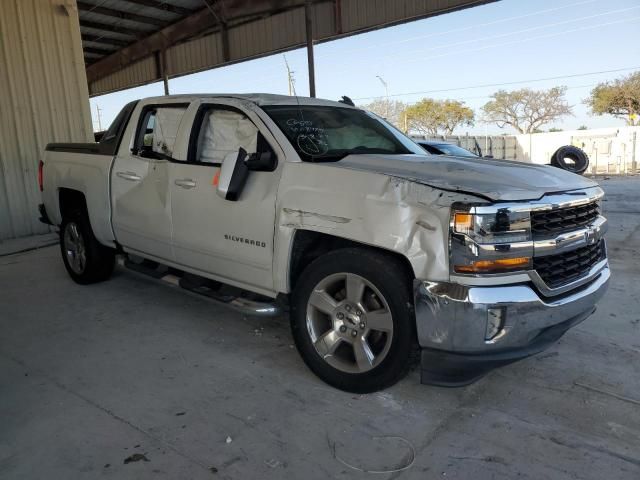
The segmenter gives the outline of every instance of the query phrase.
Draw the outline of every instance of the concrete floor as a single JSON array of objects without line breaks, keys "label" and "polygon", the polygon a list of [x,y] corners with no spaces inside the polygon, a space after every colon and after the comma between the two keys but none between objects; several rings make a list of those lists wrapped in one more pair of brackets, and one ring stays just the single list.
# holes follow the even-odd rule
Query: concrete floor
[{"label": "concrete floor", "polygon": [[[609,251],[614,274],[610,290],[595,315],[565,335],[559,343],[541,355],[504,368],[467,388],[447,389],[419,385],[417,370],[390,390],[372,395],[349,395],[326,386],[306,369],[293,347],[286,320],[246,318],[206,301],[120,269],[109,282],[85,288],[67,278],[56,246],[0,258],[0,479],[150,478],[167,479],[393,478],[554,479],[640,479],[640,316],[640,178],[602,180],[608,195],[606,210],[610,220]],[[143,453],[148,461],[124,463],[127,456]]]}]

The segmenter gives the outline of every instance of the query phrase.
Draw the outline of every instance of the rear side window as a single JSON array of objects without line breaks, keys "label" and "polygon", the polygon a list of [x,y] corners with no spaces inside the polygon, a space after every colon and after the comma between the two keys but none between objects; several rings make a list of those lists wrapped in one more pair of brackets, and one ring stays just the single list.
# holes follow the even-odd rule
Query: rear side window
[{"label": "rear side window", "polygon": [[146,107],[142,112],[134,149],[138,155],[151,158],[170,158],[172,157],[181,121],[186,111],[188,105],[181,104],[179,105],[161,105]]}]

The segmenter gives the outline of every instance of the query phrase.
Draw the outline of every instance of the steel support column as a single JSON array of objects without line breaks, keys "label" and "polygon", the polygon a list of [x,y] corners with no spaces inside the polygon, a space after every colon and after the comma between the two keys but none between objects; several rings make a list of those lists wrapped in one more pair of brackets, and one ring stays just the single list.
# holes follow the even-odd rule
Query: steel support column
[{"label": "steel support column", "polygon": [[315,78],[315,73],[313,43],[313,27],[311,15],[311,8],[312,10],[311,0],[306,0],[305,5],[306,40],[307,44],[308,69],[309,83],[309,91],[310,97],[316,97]]}]

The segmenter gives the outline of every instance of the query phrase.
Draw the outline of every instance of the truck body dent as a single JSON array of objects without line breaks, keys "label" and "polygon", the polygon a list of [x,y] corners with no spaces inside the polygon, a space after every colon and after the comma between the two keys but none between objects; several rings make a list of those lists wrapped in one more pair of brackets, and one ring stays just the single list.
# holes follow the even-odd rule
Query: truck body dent
[{"label": "truck body dent", "polygon": [[440,190],[408,180],[380,173],[359,171],[335,167],[329,164],[297,163],[286,163],[283,173],[277,200],[277,229],[275,233],[274,277],[276,289],[282,292],[291,292],[290,265],[292,243],[297,230],[314,231],[403,255],[409,261],[415,278],[427,278],[436,281],[447,281],[449,277],[448,230],[451,205],[455,202],[473,201],[482,202],[478,197]]}]

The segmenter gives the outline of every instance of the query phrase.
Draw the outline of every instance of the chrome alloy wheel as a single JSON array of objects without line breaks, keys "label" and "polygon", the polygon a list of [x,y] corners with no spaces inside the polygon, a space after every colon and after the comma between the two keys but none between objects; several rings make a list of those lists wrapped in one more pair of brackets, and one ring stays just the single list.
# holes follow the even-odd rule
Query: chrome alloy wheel
[{"label": "chrome alloy wheel", "polygon": [[388,353],[393,338],[393,323],[391,311],[387,302],[378,289],[370,282],[361,276],[351,273],[336,273],[323,278],[314,288],[307,303],[306,318],[307,329],[316,352],[331,366],[345,373],[361,373],[371,370],[382,362]]},{"label": "chrome alloy wheel", "polygon": [[68,265],[74,273],[81,275],[84,271],[86,267],[86,253],[85,242],[77,224],[73,222],[68,222],[64,230],[63,239],[64,251],[67,259]]}]

